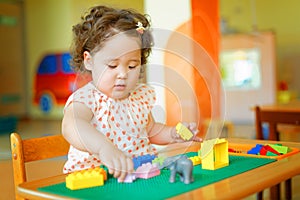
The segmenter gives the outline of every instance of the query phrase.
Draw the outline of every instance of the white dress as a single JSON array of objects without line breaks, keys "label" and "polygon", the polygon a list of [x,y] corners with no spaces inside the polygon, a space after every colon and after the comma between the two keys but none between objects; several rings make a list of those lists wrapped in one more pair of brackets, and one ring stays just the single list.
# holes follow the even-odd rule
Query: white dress
[{"label": "white dress", "polygon": [[[130,94],[128,98],[120,100],[115,100],[106,96],[106,95],[102,93],[90,82],[73,93],[69,98],[65,106],[65,107],[69,106],[72,102],[79,102],[85,104],[94,114],[91,124],[98,130],[108,138],[109,138],[111,142],[128,156],[131,157],[139,156],[147,154],[157,154],[156,150],[150,143],[146,129],[149,119],[150,112],[156,100],[155,92],[153,88],[144,84],[139,84]],[[70,145],[67,162],[65,164],[63,171],[66,173],[92,167],[98,166],[102,163],[97,156],[79,150]]]}]

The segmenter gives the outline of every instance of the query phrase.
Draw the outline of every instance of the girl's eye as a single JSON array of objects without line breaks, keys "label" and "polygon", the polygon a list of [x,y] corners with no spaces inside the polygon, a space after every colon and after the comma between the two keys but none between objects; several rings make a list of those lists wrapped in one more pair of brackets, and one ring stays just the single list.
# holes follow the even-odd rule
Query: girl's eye
[{"label": "girl's eye", "polygon": [[108,67],[113,69],[117,67],[116,65],[107,65]]},{"label": "girl's eye", "polygon": [[138,66],[129,66],[129,69],[134,69]]}]

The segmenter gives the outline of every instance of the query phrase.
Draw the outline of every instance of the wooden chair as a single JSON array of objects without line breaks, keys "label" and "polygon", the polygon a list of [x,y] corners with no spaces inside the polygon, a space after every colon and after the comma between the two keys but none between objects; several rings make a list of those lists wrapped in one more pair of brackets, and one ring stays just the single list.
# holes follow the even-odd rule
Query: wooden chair
[{"label": "wooden chair", "polygon": [[52,158],[67,155],[70,144],[64,139],[62,135],[47,136],[43,137],[23,140],[18,133],[12,133],[10,137],[11,143],[12,161],[15,190],[16,200],[23,199],[18,194],[17,190],[17,186],[27,180],[26,174],[25,163],[35,161]]},{"label": "wooden chair", "polygon": [[[276,113],[271,112],[267,111],[262,111],[260,107],[259,106],[255,106],[255,119],[256,135],[256,139],[264,139],[263,134],[263,123],[268,123],[269,127],[269,136],[271,136],[271,139],[279,141],[279,134],[277,130],[277,124],[280,123],[286,123],[286,117],[283,117],[279,115],[277,117]],[[292,199],[292,181],[293,180],[289,179],[285,181],[285,199],[290,200],[288,199]],[[280,199],[280,184],[278,184],[271,188],[270,187],[271,197]],[[258,199],[262,199],[263,198],[263,194],[261,191],[258,195]]]}]

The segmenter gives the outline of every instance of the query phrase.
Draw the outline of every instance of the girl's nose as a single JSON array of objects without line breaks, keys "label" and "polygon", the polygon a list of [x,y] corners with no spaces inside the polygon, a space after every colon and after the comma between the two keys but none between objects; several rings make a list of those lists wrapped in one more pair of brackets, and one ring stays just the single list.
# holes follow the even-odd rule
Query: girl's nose
[{"label": "girl's nose", "polygon": [[127,78],[127,74],[128,72],[126,68],[127,67],[124,67],[120,66],[120,69],[118,71],[118,76],[117,77],[121,79]]}]

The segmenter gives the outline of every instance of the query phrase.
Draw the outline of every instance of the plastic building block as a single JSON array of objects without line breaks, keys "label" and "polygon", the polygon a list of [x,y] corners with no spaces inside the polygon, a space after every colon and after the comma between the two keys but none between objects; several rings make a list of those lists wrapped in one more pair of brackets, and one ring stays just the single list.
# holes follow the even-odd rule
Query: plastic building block
[{"label": "plastic building block", "polygon": [[280,144],[268,144],[268,145],[281,154],[285,154],[289,152],[290,150],[290,148],[286,146],[284,146]]},{"label": "plastic building block", "polygon": [[266,150],[275,154],[279,155],[281,154],[270,146],[269,145],[265,145],[265,147],[263,147],[267,149]]},{"label": "plastic building block", "polygon": [[260,144],[256,144],[256,146],[248,151],[247,153],[250,154],[258,155],[269,156],[277,156],[288,153],[291,149],[289,147],[283,146],[280,144],[270,144],[264,145]]},{"label": "plastic building block", "polygon": [[189,159],[193,162],[193,166],[201,164],[201,158],[199,156],[195,156],[193,157],[189,157]]},{"label": "plastic building block", "polygon": [[99,167],[95,168],[95,171],[98,171],[102,174],[105,181],[107,180],[107,173],[103,168]]},{"label": "plastic building block", "polygon": [[243,151],[241,150],[237,150],[232,148],[228,148],[228,152],[231,153],[243,153]]},{"label": "plastic building block", "polygon": [[268,145],[266,145],[262,147],[260,151],[260,155],[267,155],[267,152],[270,152],[277,155],[280,155],[280,153],[275,150]]},{"label": "plastic building block", "polygon": [[198,156],[201,160],[201,147],[198,151]]},{"label": "plastic building block", "polygon": [[[127,174],[127,175],[124,180],[123,183],[131,183],[135,181],[136,180],[136,176],[133,172],[132,174]],[[120,180],[118,177],[118,182],[120,182]]]},{"label": "plastic building block", "polygon": [[176,130],[179,135],[180,135],[182,139],[187,140],[189,140],[194,136],[192,132],[185,126],[181,123],[178,123],[176,126]]},{"label": "plastic building block", "polygon": [[276,156],[278,155],[269,151],[267,151],[266,156]]},{"label": "plastic building block", "polygon": [[[213,139],[204,141],[201,145],[201,153],[202,165],[202,169],[215,170],[229,165],[229,164],[228,141],[226,139],[222,139],[216,138],[218,139]],[[205,149],[202,148],[205,147]]]},{"label": "plastic building block", "polygon": [[92,168],[79,171],[76,171],[67,175],[66,180],[66,187],[72,190],[74,190],[92,187],[105,185],[104,184],[104,179],[105,181],[107,177],[106,172],[103,168],[97,167],[96,168]]},{"label": "plastic building block", "polygon": [[147,163],[137,168],[137,170],[135,172],[135,176],[138,178],[148,179],[152,177],[160,175],[160,171],[157,166],[153,166],[151,163]]},{"label": "plastic building block", "polygon": [[[159,175],[160,175],[160,171],[158,167],[157,168],[157,163],[153,164],[150,162],[146,162],[148,163],[143,164],[137,168],[135,172],[131,174],[127,174],[123,182],[126,183],[130,183],[134,182],[137,178],[141,178],[146,179]],[[118,181],[119,182],[120,182],[119,178]]]},{"label": "plastic building block", "polygon": [[158,156],[154,155],[146,154],[146,155],[135,157],[133,159],[134,169],[136,169],[141,166],[141,165],[150,162],[148,163],[152,163],[152,159],[153,160]]},{"label": "plastic building block", "polygon": [[263,145],[259,144],[257,144],[254,148],[250,149],[247,153],[249,154],[253,154],[258,155],[259,154],[261,149],[262,149]]},{"label": "plastic building block", "polygon": [[162,157],[156,157],[156,158],[152,160],[152,164],[155,165],[159,166],[158,167],[162,165],[163,165],[164,160],[166,159]]}]

